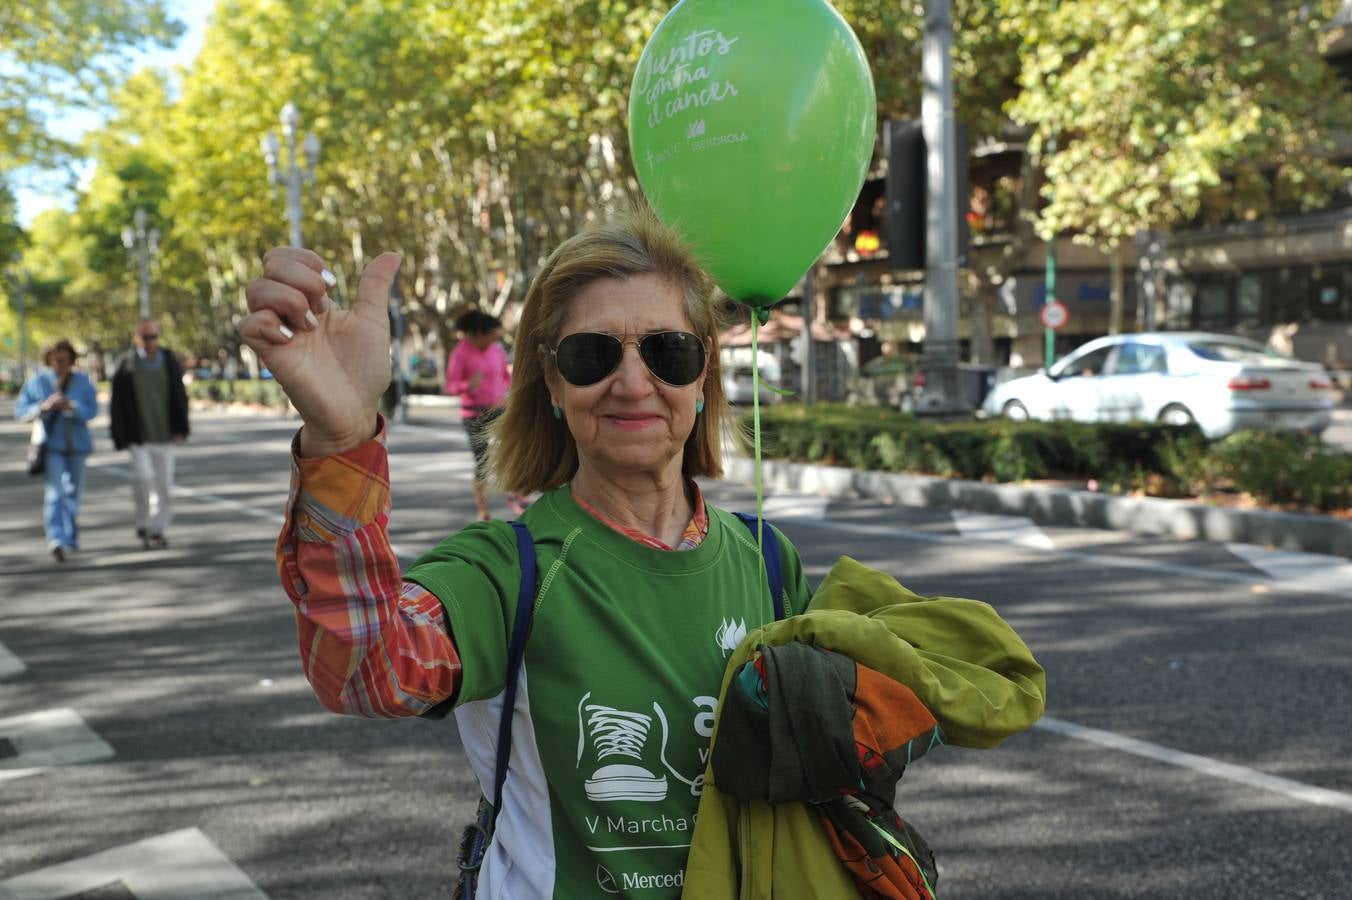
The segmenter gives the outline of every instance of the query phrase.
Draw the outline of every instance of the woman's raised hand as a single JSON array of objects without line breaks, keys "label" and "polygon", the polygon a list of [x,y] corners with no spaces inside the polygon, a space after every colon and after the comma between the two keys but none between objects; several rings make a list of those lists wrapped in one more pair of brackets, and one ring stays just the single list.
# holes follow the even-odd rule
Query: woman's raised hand
[{"label": "woman's raised hand", "polygon": [[371,438],[376,429],[378,402],[391,377],[388,295],[401,259],[397,253],[383,253],[364,269],[352,308],[343,311],[331,303],[327,295],[326,268],[320,257],[307,249],[287,247],[274,249],[265,256],[263,276],[251,282],[245,291],[250,314],[240,321],[237,331],[281,386],[304,421],[299,452],[306,457],[330,455],[348,450]]}]

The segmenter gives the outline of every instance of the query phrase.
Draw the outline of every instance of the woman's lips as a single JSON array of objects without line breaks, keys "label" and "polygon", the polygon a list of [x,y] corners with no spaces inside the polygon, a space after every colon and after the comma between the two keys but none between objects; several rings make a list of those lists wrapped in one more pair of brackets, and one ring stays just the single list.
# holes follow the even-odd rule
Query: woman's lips
[{"label": "woman's lips", "polygon": [[617,428],[624,430],[639,430],[651,426],[661,420],[659,416],[647,414],[619,414],[604,417],[612,422]]}]

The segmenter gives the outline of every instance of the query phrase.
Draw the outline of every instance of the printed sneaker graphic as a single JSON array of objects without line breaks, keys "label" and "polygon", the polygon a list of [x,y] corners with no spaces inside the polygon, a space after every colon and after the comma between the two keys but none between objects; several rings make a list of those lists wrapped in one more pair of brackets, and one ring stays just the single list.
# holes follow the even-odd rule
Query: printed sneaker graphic
[{"label": "printed sneaker graphic", "polygon": [[595,767],[584,783],[587,799],[595,801],[629,800],[655,802],[665,799],[668,785],[664,775],[644,767],[644,754],[652,721],[651,716],[598,704],[587,704],[591,691],[581,698],[578,708],[579,736],[577,766],[583,768],[583,758],[589,743],[592,751],[588,760],[588,768]]},{"label": "printed sneaker graphic", "polygon": [[723,620],[715,636],[716,645],[723,651],[724,656],[736,648],[747,633],[747,627],[744,620]]}]

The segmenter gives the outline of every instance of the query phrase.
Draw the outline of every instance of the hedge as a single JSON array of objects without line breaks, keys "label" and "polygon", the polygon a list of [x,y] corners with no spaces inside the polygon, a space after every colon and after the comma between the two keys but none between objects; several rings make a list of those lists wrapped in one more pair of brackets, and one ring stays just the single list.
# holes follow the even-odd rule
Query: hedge
[{"label": "hedge", "polygon": [[[984,481],[1095,480],[1100,491],[1178,497],[1230,492],[1247,493],[1262,505],[1307,508],[1327,511],[1352,507],[1352,454],[1332,447],[1309,435],[1241,432],[1214,443],[1206,441],[1195,428],[1143,423],[1012,422],[1005,420],[942,422],[923,420],[888,409],[834,404],[783,404],[762,409],[762,449],[767,458]],[[752,419],[747,412],[740,421],[749,433]]]},{"label": "hedge", "polygon": [[255,404],[272,408],[283,409],[287,408],[289,402],[280,386],[273,379],[239,379],[235,380],[219,379],[195,379],[186,385],[190,399],[210,402]]}]

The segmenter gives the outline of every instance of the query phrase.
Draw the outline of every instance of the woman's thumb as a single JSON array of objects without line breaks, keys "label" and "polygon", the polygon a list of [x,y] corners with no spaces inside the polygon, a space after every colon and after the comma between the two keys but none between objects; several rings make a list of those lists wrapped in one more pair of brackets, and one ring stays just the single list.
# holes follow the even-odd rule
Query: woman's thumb
[{"label": "woman's thumb", "polygon": [[401,257],[397,252],[385,252],[368,264],[361,276],[353,309],[369,306],[372,311],[384,314],[388,307],[390,291],[399,268]]}]

